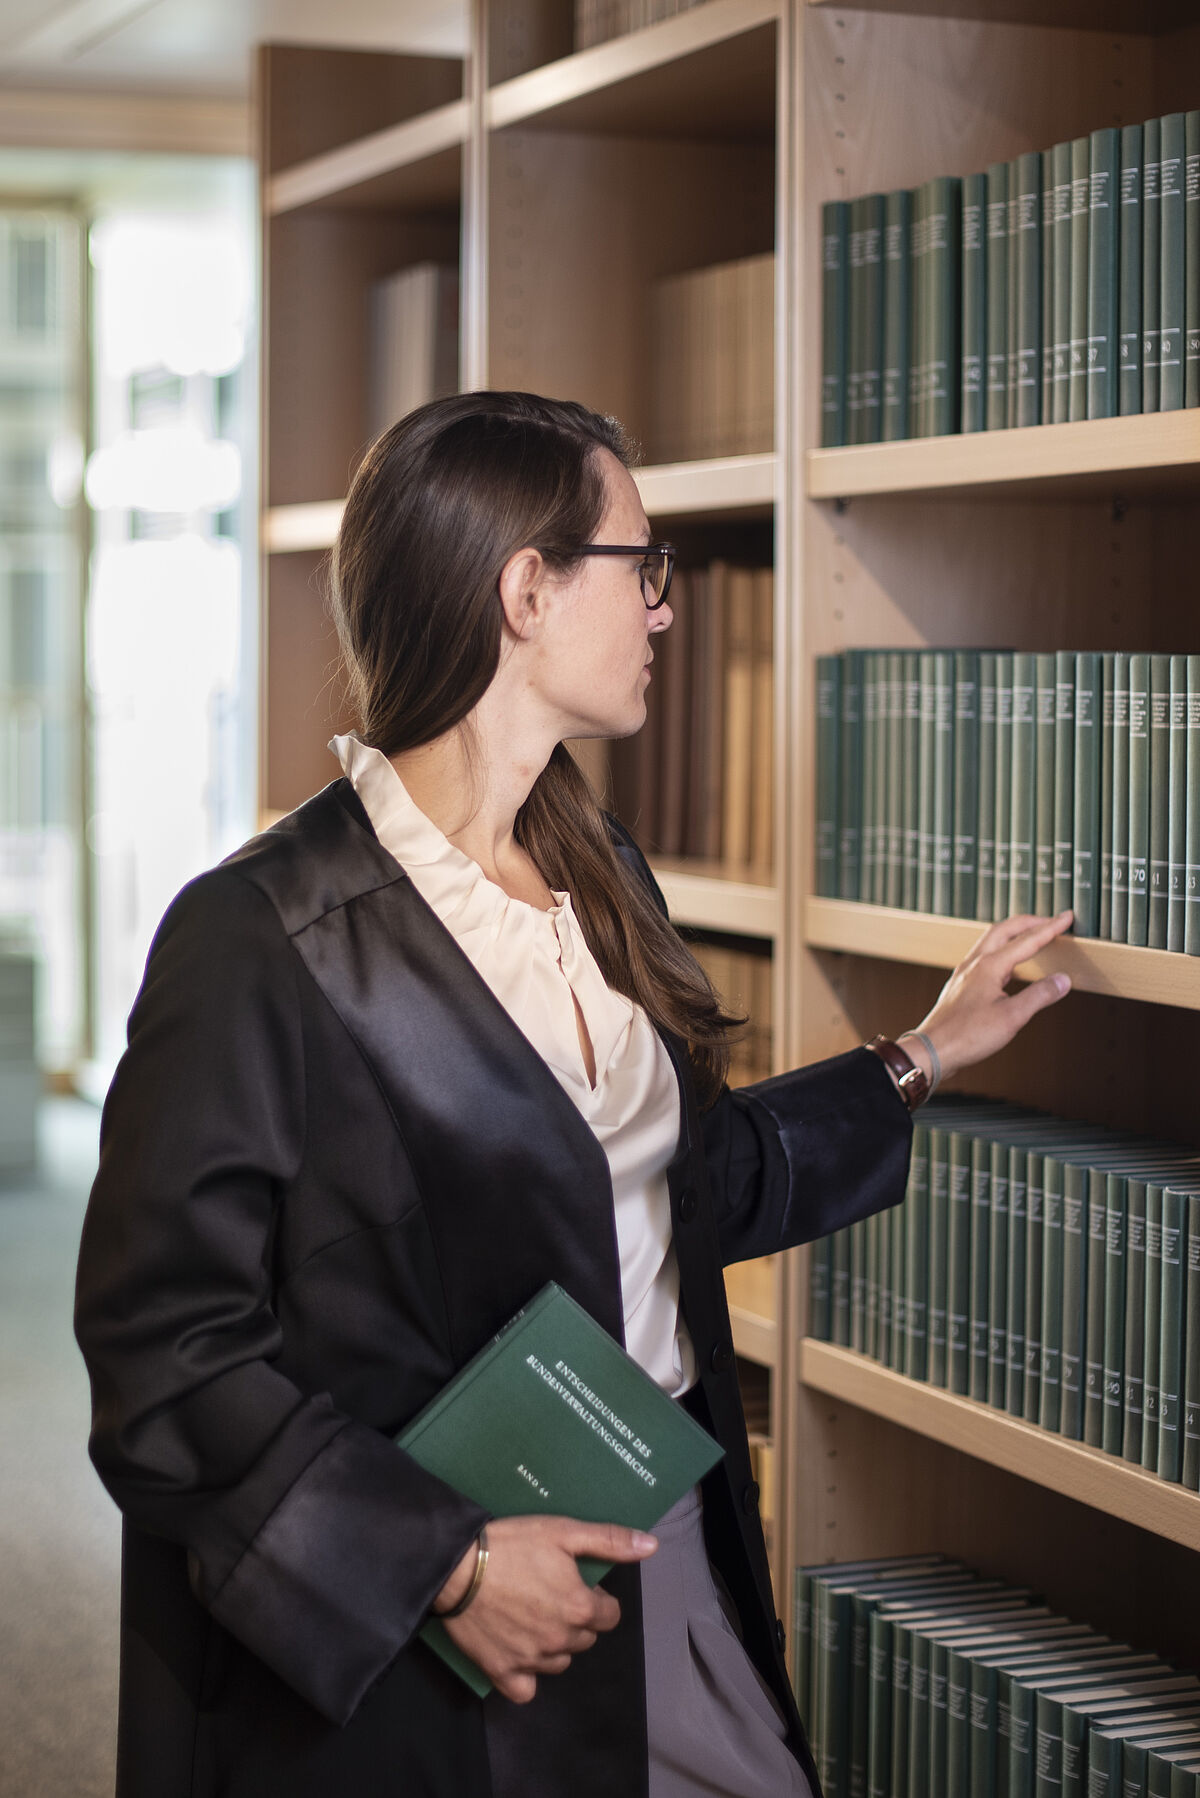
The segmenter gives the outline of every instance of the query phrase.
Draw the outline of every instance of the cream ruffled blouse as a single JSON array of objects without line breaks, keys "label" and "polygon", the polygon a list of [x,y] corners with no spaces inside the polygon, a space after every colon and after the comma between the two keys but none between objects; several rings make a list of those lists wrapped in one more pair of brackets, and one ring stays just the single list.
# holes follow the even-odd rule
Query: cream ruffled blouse
[{"label": "cream ruffled blouse", "polygon": [[[697,1378],[694,1352],[679,1306],[679,1277],[673,1245],[665,1168],[676,1151],[680,1128],[680,1093],[668,1052],[642,1009],[607,986],[574,916],[569,893],[554,893],[555,907],[548,911],[509,896],[419,810],[383,753],[346,734],[330,744],[361,801],[382,846],[390,853],[569,1095],[606,1153],[612,1179],[626,1342],[629,1353],[673,1397],[687,1390]],[[575,1015],[576,1000],[593,1046],[596,1086],[588,1078]]]}]

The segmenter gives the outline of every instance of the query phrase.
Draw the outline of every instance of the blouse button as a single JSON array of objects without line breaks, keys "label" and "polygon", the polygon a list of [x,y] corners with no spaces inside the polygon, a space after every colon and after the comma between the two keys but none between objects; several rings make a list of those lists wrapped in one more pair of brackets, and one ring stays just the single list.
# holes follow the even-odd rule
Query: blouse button
[{"label": "blouse button", "polygon": [[678,1204],[678,1214],[681,1222],[687,1223],[692,1221],[696,1216],[698,1207],[698,1200],[696,1190],[690,1186],[684,1188],[679,1197]]},{"label": "blouse button", "polygon": [[747,1516],[753,1516],[757,1510],[760,1493],[758,1482],[751,1481],[744,1489],[743,1496],[743,1510]]},{"label": "blouse button", "polygon": [[715,1373],[722,1373],[727,1371],[732,1367],[734,1360],[734,1353],[732,1345],[727,1341],[723,1340],[716,1345],[711,1352],[710,1361],[711,1370]]}]

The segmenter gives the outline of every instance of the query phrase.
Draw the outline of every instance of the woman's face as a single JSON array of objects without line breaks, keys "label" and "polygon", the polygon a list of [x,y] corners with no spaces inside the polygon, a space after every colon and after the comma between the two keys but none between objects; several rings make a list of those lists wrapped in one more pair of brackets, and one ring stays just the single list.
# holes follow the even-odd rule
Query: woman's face
[{"label": "woman's face", "polygon": [[[669,627],[673,616],[668,603],[651,612],[645,605],[636,555],[584,557],[569,578],[555,583],[538,673],[544,697],[563,713],[563,737],[620,737],[634,734],[645,721],[653,638]],[[628,472],[610,452],[597,452],[603,471],[608,503],[594,540],[598,544],[648,544],[652,536],[636,486]]]}]

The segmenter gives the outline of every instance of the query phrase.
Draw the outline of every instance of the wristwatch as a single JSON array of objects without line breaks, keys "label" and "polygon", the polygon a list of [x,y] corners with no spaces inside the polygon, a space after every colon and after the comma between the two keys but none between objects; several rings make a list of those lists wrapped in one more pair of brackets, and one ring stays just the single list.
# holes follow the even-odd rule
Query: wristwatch
[{"label": "wristwatch", "polygon": [[916,1111],[930,1095],[930,1083],[926,1074],[896,1042],[880,1034],[864,1044],[865,1048],[878,1055],[894,1076],[901,1096],[910,1112]]}]

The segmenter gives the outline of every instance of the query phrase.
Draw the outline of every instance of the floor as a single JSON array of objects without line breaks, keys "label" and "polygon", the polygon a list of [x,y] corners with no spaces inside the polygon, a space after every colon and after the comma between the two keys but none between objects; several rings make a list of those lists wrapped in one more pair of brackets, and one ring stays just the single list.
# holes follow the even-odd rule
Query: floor
[{"label": "floor", "polygon": [[71,1301],[79,1230],[95,1163],[99,1113],[81,1100],[51,1099],[42,1110],[42,1168],[36,1182],[0,1186],[0,1798],[111,1798],[114,1760],[118,1599],[119,1519],[87,1459],[88,1386],[71,1330]]}]

